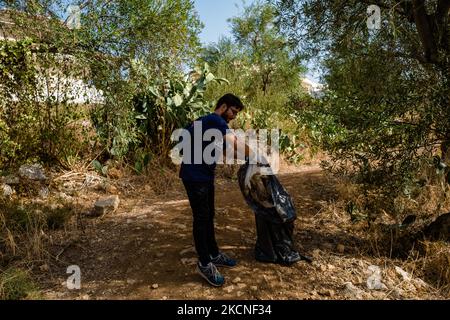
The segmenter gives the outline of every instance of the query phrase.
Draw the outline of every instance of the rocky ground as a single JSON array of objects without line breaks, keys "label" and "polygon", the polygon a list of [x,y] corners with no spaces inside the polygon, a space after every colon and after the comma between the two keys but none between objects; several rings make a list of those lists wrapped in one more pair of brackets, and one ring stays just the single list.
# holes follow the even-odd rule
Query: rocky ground
[{"label": "rocky ground", "polygon": [[[239,265],[234,269],[221,269],[226,278],[226,284],[221,288],[211,288],[195,271],[196,258],[191,233],[192,218],[188,201],[180,182],[176,178],[170,192],[156,196],[150,186],[142,181],[131,180],[118,176],[106,183],[99,176],[84,174],[61,177],[58,188],[62,197],[86,208],[86,215],[77,219],[77,230],[60,231],[58,244],[51,248],[54,263],[43,265],[36,271],[44,299],[449,299],[430,284],[416,276],[410,262],[372,254],[373,244],[359,227],[354,225],[339,212],[332,210],[336,195],[333,180],[325,175],[318,166],[313,165],[283,170],[278,177],[293,198],[298,214],[296,222],[295,239],[298,250],[314,259],[312,264],[301,261],[289,267],[257,262],[252,255],[255,241],[255,223],[253,214],[246,204],[240,192],[237,181],[228,179],[218,179],[216,186],[216,236],[221,249],[239,260]],[[67,267],[77,265],[81,272],[81,289],[71,289],[67,288]],[[117,195],[110,201],[111,210],[93,209],[96,200],[109,195]],[[78,189],[75,193],[69,190]]]}]

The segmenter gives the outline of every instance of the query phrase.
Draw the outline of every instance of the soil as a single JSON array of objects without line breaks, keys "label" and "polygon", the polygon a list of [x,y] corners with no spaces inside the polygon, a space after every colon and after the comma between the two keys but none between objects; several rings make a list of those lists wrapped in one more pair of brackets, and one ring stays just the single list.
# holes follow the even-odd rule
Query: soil
[{"label": "soil", "polygon": [[[334,213],[323,209],[336,201],[333,179],[325,175],[318,165],[304,165],[297,168],[284,168],[278,177],[293,198],[298,214],[294,235],[297,249],[302,253],[313,258],[313,263],[301,261],[289,266],[257,262],[254,258],[255,230],[254,215],[244,200],[236,180],[226,179],[216,179],[216,237],[221,250],[238,260],[238,267],[220,269],[227,281],[222,288],[213,288],[195,272],[196,256],[191,232],[192,216],[188,201],[181,182],[175,179],[173,189],[165,194],[157,195],[144,183],[127,183],[123,177],[113,182],[116,187],[105,190],[120,195],[120,204],[117,211],[100,218],[82,218],[76,232],[64,232],[65,240],[62,245],[54,245],[51,250],[56,262],[42,267],[38,275],[44,299],[392,299],[443,299],[438,290],[413,274],[408,278],[395,271],[395,267],[402,267],[404,262],[368,253],[371,246],[367,238],[357,236],[358,228],[338,212]],[[81,271],[81,289],[69,290],[66,283],[69,265],[78,265]],[[380,267],[384,289],[372,290],[368,288],[371,264]],[[96,188],[77,195],[89,208],[100,195],[107,193]]]}]

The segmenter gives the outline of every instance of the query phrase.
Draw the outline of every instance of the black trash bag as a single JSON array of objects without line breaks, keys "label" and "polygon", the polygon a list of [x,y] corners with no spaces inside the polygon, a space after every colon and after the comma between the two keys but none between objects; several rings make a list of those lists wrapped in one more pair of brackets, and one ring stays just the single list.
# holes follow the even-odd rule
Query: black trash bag
[{"label": "black trash bag", "polygon": [[253,175],[248,181],[249,186],[246,186],[246,177],[250,170],[255,173],[258,168],[253,165],[246,163],[238,170],[238,179],[240,188],[246,201],[255,213],[257,235],[257,239],[255,247],[255,259],[262,262],[269,262],[285,264],[291,264],[303,259],[311,262],[311,259],[298,253],[294,248],[293,236],[294,226],[294,221],[297,216],[291,198],[287,192],[283,187],[275,175],[261,175],[257,173]]},{"label": "black trash bag", "polygon": [[295,209],[290,196],[278,180],[275,175],[266,175],[254,174],[250,180],[251,187],[249,188],[245,186],[245,179],[249,169],[258,171],[256,165],[250,166],[247,162],[238,170],[238,179],[241,190],[247,203],[257,215],[262,215],[266,219],[274,223],[279,224],[293,221],[297,218]]}]

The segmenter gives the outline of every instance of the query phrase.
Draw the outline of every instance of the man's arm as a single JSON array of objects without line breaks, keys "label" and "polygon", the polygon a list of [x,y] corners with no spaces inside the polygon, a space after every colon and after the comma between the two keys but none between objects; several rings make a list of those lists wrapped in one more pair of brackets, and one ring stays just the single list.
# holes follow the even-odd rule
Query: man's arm
[{"label": "man's arm", "polygon": [[[238,139],[234,133],[229,133],[225,135],[225,140],[227,144],[227,146],[233,146],[233,151],[234,159],[238,159],[238,158],[243,160],[246,158],[252,159],[256,159],[257,155],[255,151],[254,151],[247,145],[243,139]],[[238,154],[243,151],[242,150],[244,151],[244,155]]]}]

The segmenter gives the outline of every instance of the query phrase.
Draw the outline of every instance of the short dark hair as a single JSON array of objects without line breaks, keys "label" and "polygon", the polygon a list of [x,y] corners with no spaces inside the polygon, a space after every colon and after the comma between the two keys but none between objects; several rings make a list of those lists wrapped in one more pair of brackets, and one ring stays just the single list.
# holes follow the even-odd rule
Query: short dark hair
[{"label": "short dark hair", "polygon": [[244,106],[241,101],[238,97],[230,93],[228,93],[224,95],[217,101],[216,108],[214,109],[218,109],[222,104],[226,104],[228,108],[229,107],[233,106],[239,109],[240,111],[244,109]]}]

